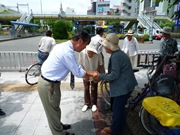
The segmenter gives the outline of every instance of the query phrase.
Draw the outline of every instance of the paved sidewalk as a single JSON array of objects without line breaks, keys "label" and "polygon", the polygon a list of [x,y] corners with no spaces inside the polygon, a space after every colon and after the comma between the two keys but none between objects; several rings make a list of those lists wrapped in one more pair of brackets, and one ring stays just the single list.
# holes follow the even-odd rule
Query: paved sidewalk
[{"label": "paved sidewalk", "polygon": [[[7,116],[3,118],[0,118],[0,135],[52,135],[49,128],[43,107],[41,102],[37,91],[31,92],[24,92],[2,91],[1,94],[0,101],[2,109],[6,112]],[[83,84],[82,87],[71,90],[66,87],[62,91],[61,107],[62,113],[62,123],[72,124],[72,128],[70,131],[74,132],[77,135],[96,135],[96,130],[94,126],[94,121],[93,121],[91,109],[84,113],[81,110],[84,101],[83,98],[84,94],[83,89]],[[22,84],[26,85],[24,78],[24,72],[2,72],[2,76],[0,78],[0,86],[5,84]],[[139,83],[139,87],[141,87],[147,82],[146,75],[146,70],[142,70],[135,73],[137,79]],[[69,82],[69,75],[66,80],[62,81],[64,84]],[[82,82],[82,79],[77,79],[76,77],[76,82]],[[2,90],[1,86],[0,91]]]}]

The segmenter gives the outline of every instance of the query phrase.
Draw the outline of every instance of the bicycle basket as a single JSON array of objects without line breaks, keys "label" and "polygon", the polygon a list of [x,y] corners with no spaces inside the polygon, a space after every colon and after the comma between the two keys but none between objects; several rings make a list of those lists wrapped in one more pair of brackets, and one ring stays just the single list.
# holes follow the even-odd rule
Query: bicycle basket
[{"label": "bicycle basket", "polygon": [[175,90],[175,85],[174,81],[175,81],[174,77],[167,75],[160,75],[155,81],[153,87],[153,89],[157,94],[158,95],[171,98],[173,94],[174,88]]}]

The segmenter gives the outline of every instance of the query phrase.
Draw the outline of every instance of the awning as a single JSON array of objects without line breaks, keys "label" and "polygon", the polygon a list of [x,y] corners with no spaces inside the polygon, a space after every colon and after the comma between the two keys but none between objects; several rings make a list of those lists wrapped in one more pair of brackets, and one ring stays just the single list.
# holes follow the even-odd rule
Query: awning
[{"label": "awning", "polygon": [[28,23],[23,22],[11,21],[10,21],[12,24],[17,25],[29,26],[38,27],[40,25],[36,24]]}]

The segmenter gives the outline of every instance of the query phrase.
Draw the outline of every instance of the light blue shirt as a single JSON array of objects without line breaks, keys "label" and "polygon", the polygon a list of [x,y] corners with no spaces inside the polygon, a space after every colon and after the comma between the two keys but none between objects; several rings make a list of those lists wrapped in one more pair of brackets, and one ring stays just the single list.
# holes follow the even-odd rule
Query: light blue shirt
[{"label": "light blue shirt", "polygon": [[71,71],[76,77],[81,78],[85,76],[86,72],[87,71],[83,70],[81,65],[77,62],[73,46],[71,42],[69,41],[66,42],[58,44],[55,46],[53,48],[45,62],[43,64],[41,70],[42,75],[46,78],[53,81],[60,81],[64,79],[68,74]]}]

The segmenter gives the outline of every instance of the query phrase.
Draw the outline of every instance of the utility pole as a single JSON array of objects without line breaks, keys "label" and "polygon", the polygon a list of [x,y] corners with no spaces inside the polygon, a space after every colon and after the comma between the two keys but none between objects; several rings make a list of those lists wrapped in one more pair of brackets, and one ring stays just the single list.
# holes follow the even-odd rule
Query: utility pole
[{"label": "utility pole", "polygon": [[152,10],[150,12],[150,17],[151,25],[149,29],[149,41],[153,41],[153,28],[154,20],[155,6],[155,0],[152,0]]},{"label": "utility pole", "polygon": [[42,15],[42,0],[40,0],[41,12]]},{"label": "utility pole", "polygon": [[19,6],[27,6],[28,8],[28,15],[29,13],[29,4],[28,3],[26,4],[18,4],[17,2],[18,11],[19,13]]},{"label": "utility pole", "polygon": [[28,3],[26,4],[18,4],[17,2],[18,13],[19,11],[19,6],[27,6],[28,8],[28,15],[29,13],[29,4]]}]

